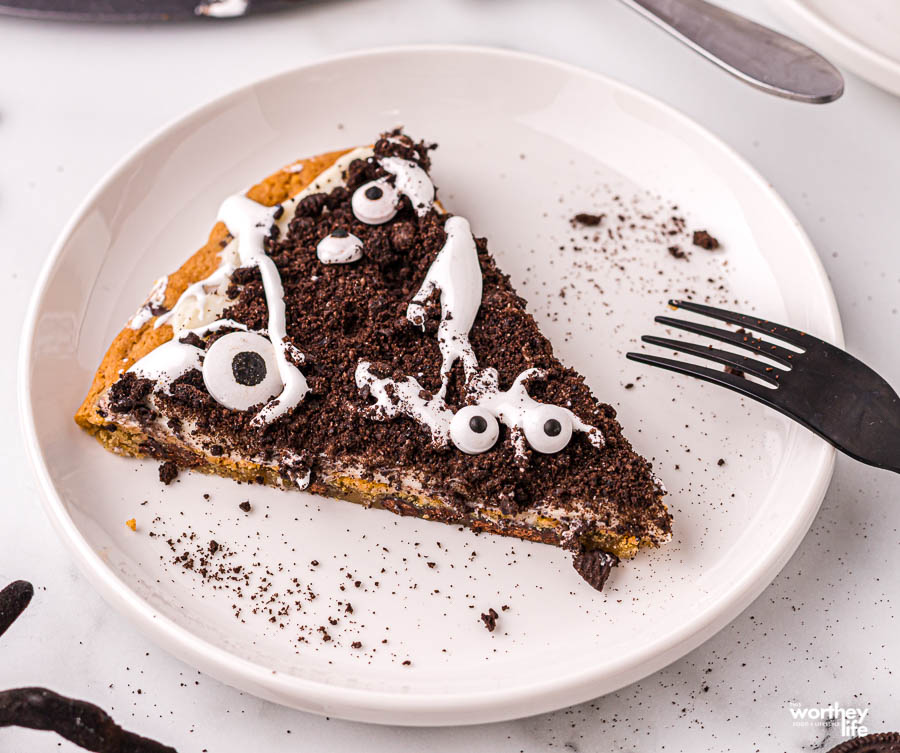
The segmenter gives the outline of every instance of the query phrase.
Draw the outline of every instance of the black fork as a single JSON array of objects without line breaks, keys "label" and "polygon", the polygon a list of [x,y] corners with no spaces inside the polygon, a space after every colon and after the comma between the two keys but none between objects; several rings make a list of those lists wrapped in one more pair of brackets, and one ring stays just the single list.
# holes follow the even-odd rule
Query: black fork
[{"label": "black fork", "polygon": [[[887,382],[867,366],[846,352],[824,341],[794,329],[755,317],[687,301],[669,301],[671,307],[708,316],[741,327],[734,331],[659,315],[654,321],[674,328],[701,335],[756,353],[774,363],[701,344],[653,336],[643,336],[641,341],[716,362],[726,367],[724,371],[668,358],[633,352],[626,353],[629,359],[698,378],[731,389],[771,407],[805,426],[850,456],[865,463],[900,473],[900,398]],[[755,337],[750,331],[781,341],[783,345]]]}]

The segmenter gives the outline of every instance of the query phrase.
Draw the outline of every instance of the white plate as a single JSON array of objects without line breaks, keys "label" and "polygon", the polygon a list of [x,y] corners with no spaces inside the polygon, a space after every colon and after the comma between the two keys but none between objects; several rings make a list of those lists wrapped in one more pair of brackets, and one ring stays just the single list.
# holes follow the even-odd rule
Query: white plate
[{"label": "white plate", "polygon": [[900,4],[895,0],[855,0],[851,3],[844,0],[769,0],[772,9],[819,51],[874,84],[896,95],[900,95]]},{"label": "white plate", "polygon": [[[416,725],[473,723],[529,715],[585,700],[628,684],[676,659],[714,634],[757,596],[789,558],[810,525],[830,479],[832,448],[783,417],[725,391],[625,361],[639,334],[662,329],[651,322],[669,297],[687,289],[761,313],[841,344],[839,317],[820,262],[793,216],[764,180],[716,138],[672,109],[612,80],[558,63],[507,51],[428,46],[361,53],[294,70],[237,91],[180,119],[134,151],[92,192],[60,237],[36,292],[25,331],[20,385],[25,432],[50,516],[85,572],[107,599],[163,647],[220,680],[286,705],[348,719]],[[155,464],[115,457],[79,431],[70,419],[106,346],[158,277],[204,240],[221,198],[300,156],[372,140],[374,133],[397,124],[438,143],[433,172],[445,203],[471,220],[530,304],[563,358],[582,370],[599,396],[616,406],[636,449],[654,458],[675,518],[675,540],[661,551],[645,553],[616,570],[602,595],[589,588],[573,571],[568,554],[552,547],[484,536],[335,501],[186,474],[169,488],[159,485]],[[184,531],[225,544],[257,580],[268,565],[281,601],[293,575],[320,596],[272,624],[227,590],[215,590],[175,564],[164,538]],[[567,222],[573,213],[591,210],[609,213],[604,232],[619,212],[651,215],[602,254]],[[693,249],[691,261],[675,260],[665,246],[685,239],[641,229],[675,213],[687,218],[689,229],[708,227],[725,245],[717,254]],[[486,632],[477,615],[504,605],[497,631]],[[236,506],[250,497],[255,510],[247,517]],[[350,598],[356,611],[347,616],[336,602]],[[232,615],[232,603],[243,604],[243,623]],[[335,640],[323,642],[318,626],[326,625]],[[134,516],[137,535],[124,525]]]}]

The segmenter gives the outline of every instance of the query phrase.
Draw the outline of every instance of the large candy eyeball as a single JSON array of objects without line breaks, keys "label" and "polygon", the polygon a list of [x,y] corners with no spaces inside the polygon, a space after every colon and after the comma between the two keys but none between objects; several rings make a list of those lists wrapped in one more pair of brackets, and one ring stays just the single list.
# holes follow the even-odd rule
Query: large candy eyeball
[{"label": "large candy eyeball", "polygon": [[528,443],[534,450],[546,454],[556,453],[566,447],[570,440],[573,432],[573,427],[571,417],[568,411],[557,406],[546,404],[542,404],[533,408],[526,413],[523,422],[523,429]]},{"label": "large candy eyeball", "polygon": [[221,337],[212,344],[206,353],[202,370],[204,382],[211,396],[224,407],[234,410],[245,410],[254,405],[264,402],[281,393],[283,385],[278,369],[273,345],[269,340],[257,334],[248,332],[234,332]]},{"label": "large candy eyeball", "polygon": [[462,408],[455,414],[451,422],[450,431],[450,437],[454,445],[463,452],[469,454],[480,454],[492,448],[499,437],[499,424],[495,416],[479,406],[471,405]]},{"label": "large candy eyeball", "polygon": [[399,209],[400,197],[394,186],[390,184],[386,178],[380,178],[363,185],[356,190],[351,199],[351,207],[354,214],[361,222],[372,225],[377,225],[385,223],[394,217]]}]

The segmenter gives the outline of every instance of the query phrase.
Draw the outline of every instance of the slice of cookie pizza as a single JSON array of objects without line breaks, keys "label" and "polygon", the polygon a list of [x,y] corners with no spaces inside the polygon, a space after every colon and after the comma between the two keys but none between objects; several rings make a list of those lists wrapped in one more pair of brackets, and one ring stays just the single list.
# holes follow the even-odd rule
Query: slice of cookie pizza
[{"label": "slice of cookie pizza", "polygon": [[486,240],[473,237],[468,221],[443,210],[429,175],[430,147],[395,131],[369,146],[302,160],[224,202],[208,242],[174,273],[156,283],[150,296],[112,343],[75,418],[79,425],[116,453],[164,460],[171,476],[175,466],[283,487],[303,489],[409,515],[566,547],[574,553],[575,567],[598,589],[617,560],[670,539],[671,521],[649,463],[633,451],[609,406],[595,400],[583,377],[560,361],[489,252]]}]

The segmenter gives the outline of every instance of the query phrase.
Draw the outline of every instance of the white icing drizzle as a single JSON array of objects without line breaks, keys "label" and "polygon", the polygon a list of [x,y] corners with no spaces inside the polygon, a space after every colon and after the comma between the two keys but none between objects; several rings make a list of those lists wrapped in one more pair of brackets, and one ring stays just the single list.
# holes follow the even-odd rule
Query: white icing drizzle
[{"label": "white icing drizzle", "polygon": [[164,304],[168,280],[167,275],[156,280],[146,300],[130,319],[126,325],[133,330],[139,330],[156,315],[154,311],[160,309]]},{"label": "white icing drizzle", "polygon": [[268,334],[275,350],[276,363],[284,386],[280,396],[266,404],[253,420],[256,425],[269,422],[295,407],[305,396],[309,388],[304,376],[288,357],[284,291],[280,275],[274,261],[265,253],[264,243],[279,212],[279,207],[266,207],[240,194],[227,198],[219,211],[219,220],[224,223],[238,244],[238,254],[243,267],[255,266],[259,269],[264,288],[268,312]]},{"label": "white icing drizzle", "polygon": [[397,157],[387,157],[379,160],[379,164],[389,173],[395,176],[395,187],[397,191],[410,199],[414,210],[420,218],[426,215],[433,205],[435,194],[434,185],[425,170],[414,161]]},{"label": "white icing drizzle", "polygon": [[246,198],[242,193],[227,199],[218,215],[228,228],[234,239],[221,251],[219,266],[206,278],[189,285],[170,311],[156,319],[155,327],[169,324],[173,329],[173,338],[155,349],[132,366],[131,370],[159,381],[167,390],[170,383],[192,368],[198,368],[201,351],[177,341],[190,331],[201,335],[225,325],[245,330],[245,326],[233,321],[218,319],[228,302],[225,293],[236,267],[258,265],[263,279],[269,314],[268,335],[275,348],[278,361],[278,370],[285,387],[281,394],[267,405],[253,420],[257,425],[272,420],[297,405],[308,390],[305,379],[293,363],[303,363],[303,354],[295,345],[285,339],[285,313],[281,280],[274,263],[266,256],[263,242],[273,224],[284,232],[294,216],[297,204],[309,194],[329,191],[343,183],[346,171],[353,160],[370,158],[372,149],[365,147],[349,151],[318,175],[309,186],[282,204],[279,217],[279,207],[266,207]]},{"label": "white icing drizzle", "polygon": [[[377,160],[378,164],[394,178],[392,182],[386,177],[376,179],[357,188],[351,199],[351,207],[357,219],[367,224],[381,225],[394,217],[400,205],[399,196],[404,195],[408,197],[418,217],[424,217],[434,205],[435,193],[434,185],[425,170],[414,161],[395,157],[386,157]],[[371,199],[367,194],[372,189],[378,189],[378,195]]]},{"label": "white icing drizzle", "polygon": [[206,278],[190,284],[181,295],[172,310],[158,317],[154,325],[157,328],[165,324],[170,324],[175,332],[197,327],[215,320],[219,317],[227,304],[226,292],[232,274],[239,264],[236,244],[231,243],[223,251],[220,266]]},{"label": "white icing drizzle", "polygon": [[[367,386],[375,402],[371,407],[372,412],[383,420],[403,415],[409,416],[429,429],[434,445],[445,446],[453,437],[451,426],[454,414],[440,393],[430,397],[414,377],[409,376],[396,380],[389,378],[379,378],[372,373],[370,362],[360,361],[354,375],[358,387]],[[534,368],[525,371],[518,375],[508,390],[499,390],[497,371],[487,367],[479,376],[475,405],[487,411],[510,428],[516,453],[521,457],[525,455],[526,445],[523,426],[530,411],[541,409],[545,404],[535,400],[528,394],[526,384],[529,380],[546,376],[542,370]],[[598,448],[604,447],[605,441],[600,431],[582,421],[566,408],[555,406],[567,415],[573,428],[585,433],[591,444]],[[463,445],[458,439],[454,444]]]},{"label": "white icing drizzle", "polygon": [[309,485],[311,481],[311,468],[309,468],[298,454],[289,450],[285,450],[280,457],[279,470],[288,476],[298,489],[305,490]]},{"label": "white icing drizzle", "polygon": [[[220,265],[210,276],[191,285],[184,291],[170,312],[158,318],[155,327],[170,324],[176,332],[211,322],[219,317],[227,304],[225,292],[230,282],[231,275],[241,262],[237,252],[237,244],[233,241],[220,253]],[[357,159],[368,159],[372,153],[371,147],[362,147],[350,151],[343,155],[330,167],[320,173],[309,186],[282,204],[283,213],[274,223],[284,233],[295,215],[296,207],[300,200],[311,194],[330,191],[344,182],[344,176],[351,162]]]},{"label": "white icing drizzle", "polygon": [[380,418],[393,418],[399,415],[408,415],[429,428],[434,443],[441,447],[447,443],[453,414],[441,395],[426,397],[427,393],[415,378],[410,376],[397,380],[376,377],[371,371],[371,363],[362,360],[358,365],[355,374],[355,379],[358,387],[368,386],[371,395],[377,402],[371,408]]},{"label": "white icing drizzle", "polygon": [[[525,446],[524,428],[527,416],[533,411],[538,410],[547,405],[535,400],[528,394],[526,384],[530,379],[543,378],[547,375],[543,370],[535,368],[525,370],[517,376],[508,390],[502,392],[497,385],[498,376],[495,369],[489,368],[483,371],[483,383],[486,387],[476,403],[494,414],[505,424],[513,429],[512,438],[519,455],[524,454]],[[585,423],[569,410],[559,406],[554,406],[566,414],[573,428],[586,433],[591,444],[600,449],[604,444],[604,439],[599,430]]]},{"label": "white icing drizzle", "polygon": [[[218,218],[228,229],[234,239],[224,251],[220,265],[210,276],[189,286],[171,312],[157,319],[156,326],[171,322],[175,331],[173,341],[177,340],[186,321],[202,319],[220,315],[225,303],[222,287],[226,287],[236,267],[258,267],[263,282],[268,312],[268,336],[274,347],[278,371],[284,386],[282,392],[274,399],[268,402],[253,419],[255,426],[269,422],[295,407],[308,392],[307,380],[291,360],[296,360],[296,347],[287,341],[284,292],[279,272],[274,262],[265,252],[264,242],[276,220],[276,216],[284,212],[282,207],[267,207],[248,198],[242,193],[227,198],[220,209]],[[160,346],[144,358],[157,354],[154,363],[170,352]]]},{"label": "white icing drizzle", "polygon": [[447,220],[444,227],[447,236],[445,243],[427,272],[424,280],[407,309],[407,319],[424,331],[425,313],[424,305],[435,290],[440,291],[441,319],[437,334],[438,342],[442,355],[440,397],[445,395],[450,371],[458,358],[462,361],[467,382],[475,378],[478,366],[477,360],[468,338],[468,334],[475,320],[482,298],[482,276],[476,248],[468,221],[461,217],[455,216]]},{"label": "white icing drizzle", "polygon": [[[438,330],[438,343],[442,356],[441,374],[442,386],[436,395],[429,396],[414,377],[408,376],[398,380],[376,377],[371,371],[371,363],[364,361],[359,362],[355,375],[357,387],[368,386],[375,403],[370,409],[382,420],[405,414],[427,427],[435,444],[442,447],[450,439],[465,452],[472,452],[471,438],[453,432],[451,425],[454,414],[445,401],[448,376],[456,360],[462,361],[466,383],[465,389],[472,403],[492,414],[510,428],[517,456],[524,457],[526,450],[526,420],[538,410],[543,418],[549,405],[534,400],[527,392],[526,381],[544,377],[545,373],[538,369],[528,369],[517,376],[508,390],[500,390],[497,371],[493,368],[480,369],[469,339],[469,332],[480,307],[483,283],[476,247],[468,222],[462,217],[452,217],[445,223],[446,241],[426,274],[425,279],[408,307],[407,319],[424,330],[424,305],[435,290],[440,291],[441,321]],[[582,421],[566,407],[554,406],[553,418],[570,423],[561,427],[562,436],[572,429],[584,432],[595,447],[603,447],[604,439],[600,431]],[[535,442],[531,445],[539,452],[553,452],[548,443]]]},{"label": "white icing drizzle", "polygon": [[152,379],[167,392],[174,381],[192,369],[202,369],[201,358],[205,352],[195,346],[180,342],[181,338],[190,333],[201,336],[225,327],[247,331],[246,326],[234,320],[226,319],[210,323],[193,329],[183,330],[178,333],[170,340],[160,345],[132,365],[128,370],[141,377]]},{"label": "white icing drizzle", "polygon": [[334,232],[321,240],[317,245],[317,258],[324,264],[338,264],[351,263],[360,259],[363,254],[363,242],[356,236],[345,231],[343,235]]}]

